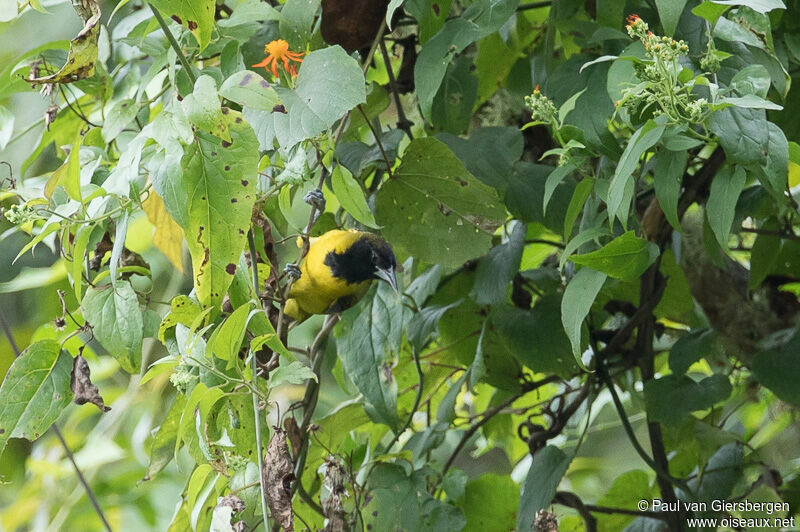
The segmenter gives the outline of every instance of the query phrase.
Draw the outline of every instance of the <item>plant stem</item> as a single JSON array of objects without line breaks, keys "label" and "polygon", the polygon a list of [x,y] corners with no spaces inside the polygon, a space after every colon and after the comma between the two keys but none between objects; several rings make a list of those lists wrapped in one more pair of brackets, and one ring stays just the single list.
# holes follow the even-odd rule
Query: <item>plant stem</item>
[{"label": "plant stem", "polygon": [[[261,422],[259,412],[259,402],[255,391],[251,388],[251,395],[253,404],[254,414],[255,430],[259,476],[260,495],[264,525],[267,532],[269,532],[270,528],[268,516],[266,490],[264,483],[263,458],[263,450],[261,436]],[[257,298],[259,291],[259,284],[254,235],[252,229],[248,233],[248,239],[251,258],[253,287]],[[253,387],[257,387],[258,369],[257,357],[255,353],[250,352],[251,364],[251,383]]]},{"label": "plant stem", "polygon": [[389,84],[393,97],[398,117],[397,126],[405,132],[412,141],[414,138],[411,129],[412,123],[408,120],[401,102],[396,83],[396,79],[390,62],[390,58],[384,41],[381,38],[380,47],[389,79]]},{"label": "plant stem", "polygon": [[375,139],[384,160],[387,166],[387,172],[390,179],[393,177],[391,168],[392,164],[388,157],[383,145],[382,141],[380,137],[380,132],[376,130],[374,126],[371,122],[368,116],[360,103],[357,107],[360,112],[364,118],[367,124]]},{"label": "plant stem", "polygon": [[[76,474],[99,518],[108,532],[112,532],[112,529],[92,489],[86,480],[75,460],[72,452],[57,425],[53,422],[52,430],[56,435],[68,458],[72,464]],[[16,358],[20,356],[21,352],[14,339],[13,334],[6,320],[2,309],[0,309],[0,324]]]},{"label": "plant stem", "polygon": [[169,29],[166,23],[157,8],[148,3],[149,6],[162,30],[167,38],[171,46],[175,51],[179,60],[180,61],[193,85],[196,81],[196,77],[192,69],[179,44]]}]

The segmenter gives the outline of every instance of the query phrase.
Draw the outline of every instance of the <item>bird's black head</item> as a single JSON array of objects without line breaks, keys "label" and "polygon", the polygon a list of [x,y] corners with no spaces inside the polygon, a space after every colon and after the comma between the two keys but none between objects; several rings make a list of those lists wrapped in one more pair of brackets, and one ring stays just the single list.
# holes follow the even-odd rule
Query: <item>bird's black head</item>
[{"label": "bird's black head", "polygon": [[369,233],[365,233],[342,253],[329,252],[325,259],[325,263],[331,270],[333,276],[342,279],[350,283],[358,283],[369,280],[378,279],[388,282],[393,289],[397,291],[396,268],[396,259],[392,249],[388,243],[379,236]]}]

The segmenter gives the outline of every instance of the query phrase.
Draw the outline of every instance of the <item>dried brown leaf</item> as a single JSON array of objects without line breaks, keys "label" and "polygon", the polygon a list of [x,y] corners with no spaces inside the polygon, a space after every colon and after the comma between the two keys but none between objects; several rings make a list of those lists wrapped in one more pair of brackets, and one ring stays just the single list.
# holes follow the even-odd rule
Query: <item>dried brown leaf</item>
[{"label": "dried brown leaf", "polygon": [[271,516],[282,529],[289,532],[294,531],[293,518],[293,511],[291,503],[291,485],[295,478],[293,465],[286,440],[286,431],[276,428],[268,445],[262,473],[266,496]]},{"label": "dried brown leaf", "polygon": [[70,385],[74,396],[73,400],[76,404],[81,405],[88,402],[94,404],[104,412],[111,410],[111,408],[105,405],[103,398],[99,394],[98,388],[91,382],[90,375],[90,371],[87,361],[79,354],[73,361],[73,369],[71,375]]}]

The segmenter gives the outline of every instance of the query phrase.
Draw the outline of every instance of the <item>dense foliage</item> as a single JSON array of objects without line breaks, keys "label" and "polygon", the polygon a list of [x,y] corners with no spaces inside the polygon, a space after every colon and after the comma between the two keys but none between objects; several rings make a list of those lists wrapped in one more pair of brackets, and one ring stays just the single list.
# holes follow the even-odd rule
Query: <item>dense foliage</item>
[{"label": "dense foliage", "polygon": [[[682,530],[690,517],[791,517],[799,509],[800,301],[799,121],[800,3],[795,0],[559,0],[525,3],[514,0],[150,0],[48,2],[3,0],[0,32],[23,31],[21,56],[0,49],[0,135],[3,219],[0,251],[3,328],[0,399],[0,523],[4,529],[315,530],[550,530],[555,519],[561,530]],[[311,238],[336,227],[381,232],[403,265],[399,294],[376,282],[356,307],[294,325],[283,311],[293,265],[303,260]],[[636,503],[658,498],[668,502],[752,501],[785,502],[776,512],[684,508],[656,513]],[[39,43],[59,16],[83,26],[72,40]],[[28,127],[20,97],[37,92],[44,112]]]}]

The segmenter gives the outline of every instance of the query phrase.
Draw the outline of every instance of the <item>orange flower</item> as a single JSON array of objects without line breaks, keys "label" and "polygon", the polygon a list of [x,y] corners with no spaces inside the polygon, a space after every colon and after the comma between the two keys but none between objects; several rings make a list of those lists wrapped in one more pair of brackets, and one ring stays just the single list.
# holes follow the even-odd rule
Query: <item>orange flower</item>
[{"label": "orange flower", "polygon": [[271,64],[271,70],[274,76],[278,78],[277,65],[278,61],[282,61],[285,70],[293,77],[297,75],[297,71],[295,65],[290,64],[290,61],[301,63],[304,53],[292,52],[289,51],[289,43],[285,40],[279,39],[272,41],[265,46],[265,52],[267,56],[263,61],[251,66],[256,67],[263,67],[268,70]]},{"label": "orange flower", "polygon": [[633,25],[641,19],[637,14],[630,14],[626,19],[628,25]]}]

